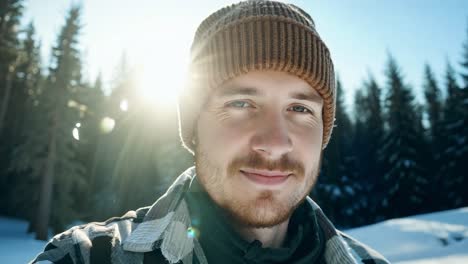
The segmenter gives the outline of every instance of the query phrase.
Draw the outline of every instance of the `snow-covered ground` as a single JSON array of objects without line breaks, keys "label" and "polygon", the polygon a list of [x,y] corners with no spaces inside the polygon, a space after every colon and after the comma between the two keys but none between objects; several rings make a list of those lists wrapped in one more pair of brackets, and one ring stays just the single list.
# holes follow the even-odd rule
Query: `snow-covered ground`
[{"label": "snow-covered ground", "polygon": [[26,234],[27,228],[27,222],[9,218],[0,217],[0,263],[10,264],[23,264],[27,263],[35,257],[39,252],[43,250],[46,243],[42,241],[35,240],[33,234]]},{"label": "snow-covered ground", "polygon": [[393,263],[410,264],[468,264],[468,207],[457,209],[427,214],[398,219],[394,219],[371,225],[346,231],[348,234],[369,245],[381,253],[389,260]]},{"label": "snow-covered ground", "polygon": [[[392,263],[409,264],[468,264],[468,207],[458,209],[386,221],[376,224],[345,231],[350,235],[373,247],[389,259]],[[25,221],[8,218],[0,217],[0,263],[26,263],[44,248],[45,242],[34,240],[32,235],[26,235],[27,224]]]}]

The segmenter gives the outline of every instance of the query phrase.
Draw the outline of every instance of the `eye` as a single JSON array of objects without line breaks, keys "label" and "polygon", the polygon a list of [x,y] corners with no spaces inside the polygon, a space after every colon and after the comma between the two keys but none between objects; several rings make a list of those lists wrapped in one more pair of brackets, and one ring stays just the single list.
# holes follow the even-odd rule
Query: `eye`
[{"label": "eye", "polygon": [[312,114],[312,111],[305,107],[300,105],[297,105],[290,107],[288,110],[295,112],[302,113],[308,113]]},{"label": "eye", "polygon": [[226,104],[226,106],[234,108],[245,108],[252,107],[252,105],[246,101],[238,100],[234,101],[232,101]]}]

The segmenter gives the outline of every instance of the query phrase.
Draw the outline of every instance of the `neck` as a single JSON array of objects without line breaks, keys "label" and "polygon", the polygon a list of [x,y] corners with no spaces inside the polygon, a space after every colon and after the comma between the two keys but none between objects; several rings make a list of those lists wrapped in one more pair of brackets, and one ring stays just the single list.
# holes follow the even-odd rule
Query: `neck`
[{"label": "neck", "polygon": [[233,225],[235,231],[246,241],[251,242],[255,240],[259,240],[262,244],[262,247],[267,248],[265,247],[272,248],[278,248],[282,246],[286,238],[289,220],[289,217],[287,220],[277,225],[271,227],[265,228],[258,228],[241,226],[237,224]]}]

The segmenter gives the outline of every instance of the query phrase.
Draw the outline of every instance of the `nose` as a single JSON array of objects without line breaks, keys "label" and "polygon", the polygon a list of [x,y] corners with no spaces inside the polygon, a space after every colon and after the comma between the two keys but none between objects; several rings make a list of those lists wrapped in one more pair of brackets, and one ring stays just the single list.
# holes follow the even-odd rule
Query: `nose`
[{"label": "nose", "polygon": [[251,146],[252,150],[260,154],[266,158],[274,160],[279,159],[284,155],[292,151],[292,142],[289,133],[287,125],[287,120],[285,120],[285,117],[278,113],[279,114],[271,114],[267,116],[260,118],[256,126],[257,130],[251,140]]}]

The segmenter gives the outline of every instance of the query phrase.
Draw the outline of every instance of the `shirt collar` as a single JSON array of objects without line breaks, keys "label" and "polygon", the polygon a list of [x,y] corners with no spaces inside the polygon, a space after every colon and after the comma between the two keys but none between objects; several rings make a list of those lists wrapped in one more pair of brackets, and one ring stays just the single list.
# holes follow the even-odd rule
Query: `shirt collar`
[{"label": "shirt collar", "polygon": [[191,253],[193,249],[193,237],[188,235],[187,230],[191,226],[188,208],[183,198],[184,192],[188,187],[195,174],[195,168],[191,167],[181,174],[162,196],[150,207],[143,220],[127,238],[123,242],[123,249],[127,251],[136,252],[148,252],[160,247],[165,258],[176,263]]}]

